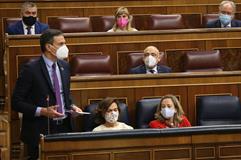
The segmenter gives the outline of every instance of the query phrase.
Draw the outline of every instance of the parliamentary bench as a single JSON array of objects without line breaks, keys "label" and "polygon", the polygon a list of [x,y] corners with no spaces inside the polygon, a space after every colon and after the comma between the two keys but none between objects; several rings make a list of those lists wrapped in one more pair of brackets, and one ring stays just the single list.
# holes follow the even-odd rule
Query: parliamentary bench
[{"label": "parliamentary bench", "polygon": [[[135,104],[138,100],[146,98],[157,98],[170,93],[180,97],[180,101],[186,114],[193,126],[196,124],[196,101],[198,97],[206,95],[232,95],[240,97],[240,89],[241,75],[240,70],[241,66],[240,61],[240,46],[241,42],[240,29],[236,28],[228,29],[189,29],[167,30],[143,31],[128,33],[85,32],[81,33],[66,33],[65,38],[70,51],[69,62],[72,57],[84,53],[92,54],[98,52],[110,56],[111,67],[114,75],[102,76],[75,76],[71,77],[71,91],[75,104],[83,109],[88,105],[107,96],[112,96],[117,97],[128,105],[128,108],[131,124],[135,126]],[[8,113],[12,128],[11,133],[19,134],[19,118],[17,114],[11,110],[11,105],[10,98],[22,64],[28,60],[39,56],[41,52],[39,45],[39,35],[27,36],[21,35],[15,36],[9,34],[6,38],[4,59],[4,63],[6,102],[4,108],[4,112]],[[154,75],[126,75],[128,54],[135,52],[141,52],[147,45],[153,45],[166,54],[166,64],[172,68],[174,73]],[[187,51],[204,51],[206,50],[219,50],[224,71],[220,73],[215,72],[195,73],[189,73],[183,72],[183,60],[184,56]],[[16,137],[11,136],[11,142],[15,142]]]},{"label": "parliamentary bench", "polygon": [[[167,15],[163,14],[143,15],[139,14],[141,15],[133,15],[132,18],[132,26],[138,30],[156,30],[175,29],[200,28],[201,26],[201,19],[200,14],[185,15],[177,14],[169,14]],[[101,16],[79,17],[49,17],[48,19],[48,23],[50,28],[60,29],[62,31],[66,33],[87,32],[105,32],[112,28],[115,22],[115,17],[110,15],[106,15],[108,16]]]},{"label": "parliamentary bench", "polygon": [[[132,26],[138,30],[155,30],[178,29],[184,29],[201,28],[205,28],[208,22],[218,19],[218,14],[161,14],[137,14],[132,16]],[[100,16],[91,16],[87,17],[73,16],[52,16],[48,17],[48,21],[47,22],[50,28],[58,29],[66,33],[94,32],[105,32],[111,29],[115,22],[115,17],[112,15],[102,15]],[[6,32],[7,27],[14,24],[22,18],[3,17],[2,21],[3,33]],[[237,16],[238,20],[240,17],[239,12]]]},{"label": "parliamentary bench", "polygon": [[41,160],[50,159],[54,160],[60,158],[65,160],[70,159],[90,159],[94,159],[98,158],[104,160],[108,160],[112,159],[116,160],[121,159],[129,159],[130,157],[134,157],[143,160],[174,159],[227,159],[234,158],[238,159],[241,158],[240,152],[241,142],[241,125],[220,125],[218,126],[197,126],[185,128],[157,129],[141,129],[121,131],[103,132],[83,132],[46,135],[41,138]]}]

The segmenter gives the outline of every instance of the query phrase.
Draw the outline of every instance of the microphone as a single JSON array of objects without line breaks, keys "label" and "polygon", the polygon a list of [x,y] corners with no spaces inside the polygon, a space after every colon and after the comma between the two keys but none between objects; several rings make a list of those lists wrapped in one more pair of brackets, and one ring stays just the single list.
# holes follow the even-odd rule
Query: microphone
[{"label": "microphone", "polygon": [[[50,132],[50,120],[49,113],[47,118],[48,118],[47,122],[48,120],[47,124],[48,122],[47,126],[48,124],[48,131],[47,131],[49,136]],[[49,110],[49,94],[48,96],[47,94],[46,99],[47,110]]]}]

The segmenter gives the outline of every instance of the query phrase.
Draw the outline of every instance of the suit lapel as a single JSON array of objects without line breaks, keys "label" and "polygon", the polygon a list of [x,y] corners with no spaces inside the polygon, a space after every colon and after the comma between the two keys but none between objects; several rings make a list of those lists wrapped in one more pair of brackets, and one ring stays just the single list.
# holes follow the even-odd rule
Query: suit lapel
[{"label": "suit lapel", "polygon": [[16,29],[17,29],[19,34],[24,34],[24,30],[22,22],[23,21],[19,21]]},{"label": "suit lapel", "polygon": [[40,59],[41,68],[43,72],[43,74],[52,92],[54,93],[54,91],[49,75],[49,73],[48,73],[46,65],[42,57],[42,55]]},{"label": "suit lapel", "polygon": [[145,65],[142,65],[141,68],[140,73],[147,73],[147,71]]},{"label": "suit lapel", "polygon": [[161,73],[162,71],[161,67],[159,66],[161,65],[157,65],[157,73]]},{"label": "suit lapel", "polygon": [[216,25],[216,27],[220,28],[221,27],[221,23],[220,20],[217,20]]},{"label": "suit lapel", "polygon": [[231,27],[237,27],[235,21],[233,19],[231,22]]},{"label": "suit lapel", "polygon": [[36,21],[35,26],[35,34],[40,34],[40,26],[38,22],[39,21]]}]

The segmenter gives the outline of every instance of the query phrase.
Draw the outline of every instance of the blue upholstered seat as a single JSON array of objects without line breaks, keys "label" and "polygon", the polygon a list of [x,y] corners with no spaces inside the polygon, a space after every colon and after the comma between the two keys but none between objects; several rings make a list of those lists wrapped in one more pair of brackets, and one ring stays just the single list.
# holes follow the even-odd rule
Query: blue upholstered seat
[{"label": "blue upholstered seat", "polygon": [[236,124],[241,124],[241,107],[239,98],[235,96],[206,96],[198,98],[197,103],[197,125],[217,125]]},{"label": "blue upholstered seat", "polygon": [[154,115],[156,111],[156,109],[160,102],[160,99],[158,98],[154,99],[143,99],[139,100],[136,104],[136,128],[149,128],[149,122],[153,120],[154,120]]}]

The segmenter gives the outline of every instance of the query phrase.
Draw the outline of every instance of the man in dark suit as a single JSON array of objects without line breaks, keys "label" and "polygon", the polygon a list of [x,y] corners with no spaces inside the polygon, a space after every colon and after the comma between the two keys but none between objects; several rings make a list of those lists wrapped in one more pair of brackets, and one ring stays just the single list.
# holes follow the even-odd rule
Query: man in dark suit
[{"label": "man in dark suit", "polygon": [[28,34],[32,35],[36,34],[40,34],[47,29],[48,29],[48,25],[43,23],[41,23],[38,21],[37,20],[37,5],[31,2],[24,2],[21,8],[21,12],[22,20],[19,21],[12,25],[8,26],[7,30],[5,31],[10,35],[15,35],[22,34],[26,35]]},{"label": "man in dark suit", "polygon": [[208,23],[207,23],[206,27],[209,28],[224,28],[237,27],[241,27],[241,21],[239,20],[235,20],[234,18],[236,10],[236,6],[234,2],[230,1],[223,1],[220,3],[219,10],[219,18],[216,20],[212,21]]},{"label": "man in dark suit", "polygon": [[159,65],[158,63],[161,59],[160,53],[158,49],[156,47],[152,46],[148,46],[144,51],[144,55],[143,59],[144,63],[143,65],[140,65],[134,68],[131,68],[129,72],[129,73],[134,74],[152,74],[163,73],[167,73],[171,72],[171,68],[167,67],[169,66]]},{"label": "man in dark suit", "polygon": [[48,29],[40,36],[40,43],[42,54],[37,60],[30,61],[29,63],[25,64],[18,77],[12,98],[12,107],[14,110],[23,114],[21,133],[21,138],[27,148],[29,159],[34,160],[38,158],[38,147],[40,136],[40,134],[67,132],[71,131],[70,117],[68,113],[73,111],[82,112],[82,110],[76,106],[72,104],[70,97],[70,72],[68,63],[60,59],[67,58],[68,54],[68,49],[62,32],[58,30]]}]

